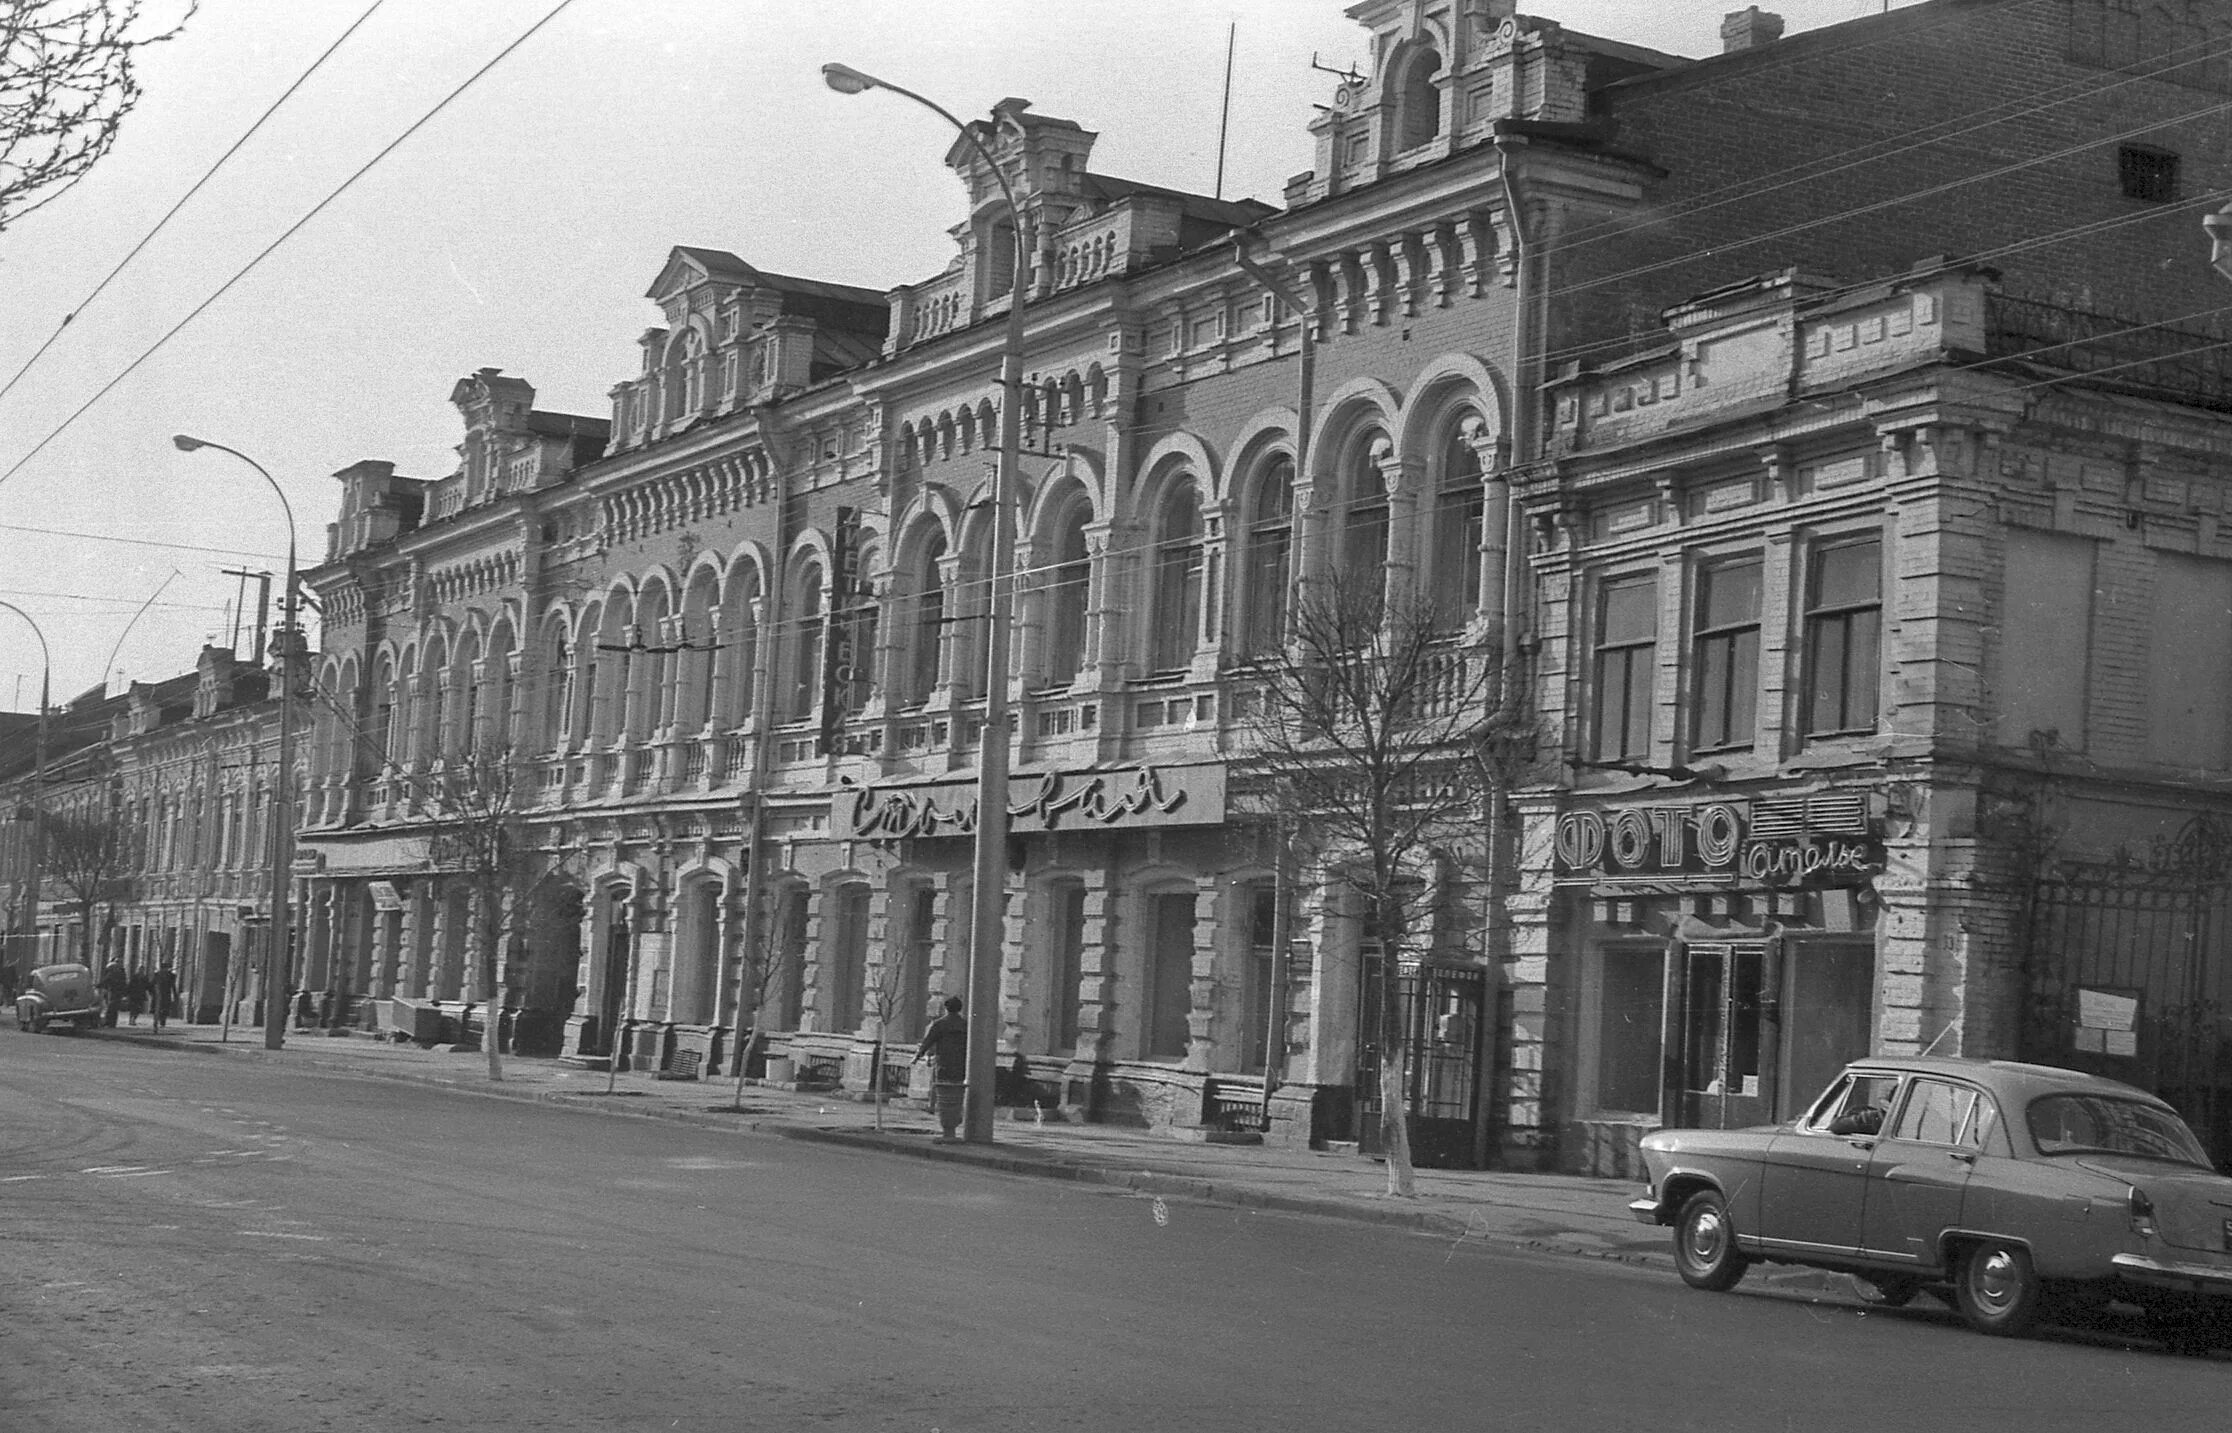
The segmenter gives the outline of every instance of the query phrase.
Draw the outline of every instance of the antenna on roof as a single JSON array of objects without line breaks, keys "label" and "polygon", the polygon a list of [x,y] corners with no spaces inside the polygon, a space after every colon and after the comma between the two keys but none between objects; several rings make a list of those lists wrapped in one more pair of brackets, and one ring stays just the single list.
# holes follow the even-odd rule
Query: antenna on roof
[{"label": "antenna on roof", "polygon": [[1939,1033],[1921,1053],[1925,1057],[1932,1054],[1939,1044],[1951,1031],[1955,1022],[1950,1019]]},{"label": "antenna on roof", "polygon": [[1310,62],[1313,69],[1338,76],[1346,82],[1352,84],[1361,83],[1364,78],[1363,73],[1353,65],[1345,68],[1336,68],[1322,62],[1314,50]]},{"label": "antenna on roof", "polygon": [[1228,23],[1228,43],[1217,155],[1216,175],[1213,197],[1221,202],[1224,179],[1232,84],[1234,51],[1236,40],[1236,21]]}]

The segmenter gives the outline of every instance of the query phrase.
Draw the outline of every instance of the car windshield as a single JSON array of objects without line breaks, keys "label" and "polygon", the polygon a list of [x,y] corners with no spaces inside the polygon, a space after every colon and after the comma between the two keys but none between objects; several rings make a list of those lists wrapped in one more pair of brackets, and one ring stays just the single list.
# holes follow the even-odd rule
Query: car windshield
[{"label": "car windshield", "polygon": [[2192,1132],[2173,1111],[2137,1101],[2092,1094],[2058,1094],[2038,1098],[2030,1104],[2027,1117],[2031,1135],[2040,1152],[2047,1155],[2081,1152],[2129,1155],[2209,1167],[2209,1162]]}]

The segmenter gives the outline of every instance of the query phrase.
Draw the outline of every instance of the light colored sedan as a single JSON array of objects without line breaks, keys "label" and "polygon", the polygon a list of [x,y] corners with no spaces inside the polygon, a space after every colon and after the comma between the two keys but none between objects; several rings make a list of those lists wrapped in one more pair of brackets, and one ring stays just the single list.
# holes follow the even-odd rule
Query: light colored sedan
[{"label": "light colored sedan", "polygon": [[2232,1306],[2232,1179],[2217,1174],[2193,1133],[2168,1103],[2135,1087],[2078,1072],[2022,1063],[1942,1058],[1883,1058],[1854,1062],[1800,1117],[1784,1125],[1738,1130],[1659,1130],[1641,1142],[1650,1184],[1630,1209],[1641,1222],[1672,1227],[1677,1270],[1693,1288],[1731,1289],[1755,1260],[1849,1271],[1865,1300],[1899,1306],[1925,1288],[1949,1297],[1973,1329],[2020,1336],[2044,1315],[2121,1301],[2141,1305],[2179,1341],[2206,1341]]}]

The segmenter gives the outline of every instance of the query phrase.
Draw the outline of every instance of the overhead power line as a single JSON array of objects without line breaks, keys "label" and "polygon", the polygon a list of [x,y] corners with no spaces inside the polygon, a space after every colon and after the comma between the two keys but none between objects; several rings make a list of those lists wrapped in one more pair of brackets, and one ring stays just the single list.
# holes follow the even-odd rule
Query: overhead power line
[{"label": "overhead power line", "polygon": [[330,205],[575,1],[559,0],[557,4],[362,165],[151,344],[0,475],[0,485],[8,481],[90,409]]},{"label": "overhead power line", "polygon": [[54,331],[0,389],[0,399],[5,397],[65,332],[70,324],[105,290],[178,213],[340,47],[385,1],[373,0],[371,5],[241,134],[79,303],[66,312]]}]

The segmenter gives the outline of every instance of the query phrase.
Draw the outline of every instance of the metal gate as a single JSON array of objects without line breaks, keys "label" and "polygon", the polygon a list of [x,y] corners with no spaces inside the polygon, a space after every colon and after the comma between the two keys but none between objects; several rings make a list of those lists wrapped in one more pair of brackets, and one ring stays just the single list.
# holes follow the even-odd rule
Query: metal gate
[{"label": "metal gate", "polygon": [[2028,1059],[2104,1074],[2154,1092],[2179,1108],[2218,1160],[2232,1157],[2232,1033],[2225,1022],[2232,972],[2232,831],[2203,815],[2142,861],[2116,863],[2064,862],[2034,886],[2025,950],[2026,1002],[2021,1048]]},{"label": "metal gate", "polygon": [[[1398,975],[1398,1027],[1402,1032],[1412,1163],[1421,1168],[1474,1168],[1487,992],[1486,972],[1476,967],[1454,967],[1405,962]],[[1380,964],[1377,955],[1364,956],[1356,1087],[1359,1147],[1368,1153],[1381,1153]]]}]

